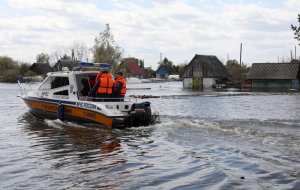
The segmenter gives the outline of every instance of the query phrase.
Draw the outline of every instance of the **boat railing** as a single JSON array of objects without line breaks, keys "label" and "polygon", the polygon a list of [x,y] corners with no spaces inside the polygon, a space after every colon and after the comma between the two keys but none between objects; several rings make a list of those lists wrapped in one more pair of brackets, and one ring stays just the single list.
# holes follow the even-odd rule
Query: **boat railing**
[{"label": "boat railing", "polygon": [[17,81],[21,92],[21,95],[27,95],[26,88],[21,86],[21,84],[19,80]]}]

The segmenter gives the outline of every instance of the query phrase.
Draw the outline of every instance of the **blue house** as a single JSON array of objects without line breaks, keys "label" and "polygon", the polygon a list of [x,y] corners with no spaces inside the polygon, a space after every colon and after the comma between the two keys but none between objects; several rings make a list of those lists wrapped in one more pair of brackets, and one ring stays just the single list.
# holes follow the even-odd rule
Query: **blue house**
[{"label": "blue house", "polygon": [[156,71],[156,78],[167,79],[170,74],[171,69],[170,68],[169,66],[165,65],[161,65]]}]

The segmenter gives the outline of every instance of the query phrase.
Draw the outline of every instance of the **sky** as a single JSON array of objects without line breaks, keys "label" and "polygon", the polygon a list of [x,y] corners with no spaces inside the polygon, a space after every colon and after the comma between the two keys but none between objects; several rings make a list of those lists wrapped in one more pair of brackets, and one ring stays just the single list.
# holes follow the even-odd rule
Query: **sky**
[{"label": "sky", "polygon": [[75,0],[0,0],[0,56],[8,56],[18,61],[32,63],[36,61],[36,55],[43,52],[50,55],[59,49],[63,49],[69,53],[76,43],[83,44],[90,49],[93,45],[95,37],[104,30],[108,22],[116,43],[124,50],[123,57],[133,57],[144,60],[146,66],[156,69],[161,58],[166,57],[176,65],[184,63],[189,63],[195,54],[208,55],[216,55],[224,64],[229,59],[240,60],[240,46],[242,42],[242,62],[249,66],[253,63],[270,62],[276,62],[289,59],[292,51],[294,56],[295,46],[297,58],[300,54],[300,48],[291,28],[291,24],[299,26],[297,18],[300,13],[300,0],[187,0]]}]

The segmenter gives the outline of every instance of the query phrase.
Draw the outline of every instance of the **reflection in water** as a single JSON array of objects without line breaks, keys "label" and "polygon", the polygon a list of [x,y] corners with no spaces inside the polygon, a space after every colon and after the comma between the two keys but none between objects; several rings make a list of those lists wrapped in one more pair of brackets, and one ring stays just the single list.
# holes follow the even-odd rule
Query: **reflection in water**
[{"label": "reflection in water", "polygon": [[[72,123],[67,123],[56,120],[54,121],[47,120],[47,121],[37,118],[29,113],[25,113],[19,121],[19,125],[21,125],[23,130],[27,133],[28,137],[31,141],[30,149],[34,152],[38,151],[42,154],[38,156],[39,161],[37,162],[43,166],[47,165],[47,169],[54,170],[70,171],[70,170],[78,172],[75,176],[79,176],[93,172],[107,170],[127,162],[125,158],[122,154],[123,150],[119,139],[115,137],[113,129],[109,128],[95,128],[90,126],[86,127]],[[100,182],[104,176],[101,175]],[[82,182],[86,180],[81,177]],[[75,175],[71,173],[68,175]]]},{"label": "reflection in water", "polygon": [[152,90],[144,91],[134,90],[128,93],[135,94],[139,93],[157,95],[161,94],[162,98],[149,99],[153,108],[160,113],[162,123],[146,127],[122,129],[98,128],[92,125],[80,125],[73,123],[39,119],[27,112],[28,108],[20,100],[15,98],[19,86],[0,85],[0,115],[1,119],[0,148],[0,189],[155,189],[299,189],[300,183],[300,151],[299,147],[300,141],[300,96],[296,94],[282,94],[254,93],[238,94],[241,92],[193,92],[181,90],[182,83],[163,83],[161,84],[138,84],[150,86]]},{"label": "reflection in water", "polygon": [[[37,163],[48,170],[60,174],[52,178],[52,184],[59,180],[64,179],[58,183],[71,184],[75,187],[87,187],[110,189],[122,187],[133,189],[138,189],[142,187],[170,188],[175,187],[187,188],[197,189],[206,187],[216,189],[229,189],[233,187],[244,187],[252,189],[259,187],[268,188],[271,181],[288,189],[299,186],[299,166],[295,165],[298,161],[299,156],[298,145],[300,141],[298,137],[299,131],[294,125],[297,121],[290,123],[283,121],[261,120],[223,120],[219,121],[199,120],[192,117],[174,117],[164,116],[164,122],[155,126],[140,128],[131,128],[123,130],[107,128],[96,128],[92,126],[85,126],[57,120],[41,120],[26,112],[19,121],[22,128],[26,133],[31,143],[29,148],[34,154],[39,153]],[[257,184],[249,183],[245,181],[257,181]],[[280,124],[281,128],[275,127]]]},{"label": "reflection in water", "polygon": [[48,143],[42,145],[49,145],[48,150],[54,150],[63,149],[71,145],[73,149],[74,148],[79,151],[84,150],[89,150],[100,149],[107,150],[103,152],[112,152],[115,148],[120,147],[115,144],[119,144],[117,139],[114,138],[112,128],[100,128],[86,127],[84,126],[66,122],[67,123],[57,120],[47,120],[39,119],[27,112],[19,122],[23,124],[23,128],[28,130],[28,135],[31,136],[35,134],[34,139],[39,140],[41,139],[45,143],[46,139],[53,143],[48,144]]},{"label": "reflection in water", "polygon": [[[153,129],[152,127],[127,129],[125,130],[106,128],[97,128],[92,125],[85,126],[67,122],[63,122],[58,120],[44,120],[36,117],[27,112],[19,120],[19,124],[28,137],[31,143],[29,147],[30,153],[35,155],[37,170],[41,167],[46,169],[52,177],[53,182],[62,178],[68,180],[74,180],[73,184],[77,187],[85,187],[87,186],[99,188],[115,188],[131,182],[135,178],[131,173],[151,167],[151,165],[138,162],[128,161],[127,157],[143,156],[145,153],[142,146],[152,144],[153,140],[147,140]],[[137,153],[130,153],[129,149],[134,149],[138,151]],[[60,174],[56,176],[51,175],[52,172]]]}]

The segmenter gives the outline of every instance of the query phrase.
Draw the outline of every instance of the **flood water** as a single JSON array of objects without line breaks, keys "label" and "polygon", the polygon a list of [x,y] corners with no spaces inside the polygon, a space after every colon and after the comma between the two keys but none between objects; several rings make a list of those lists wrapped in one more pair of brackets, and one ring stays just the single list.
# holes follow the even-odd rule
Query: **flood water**
[{"label": "flood water", "polygon": [[[145,99],[151,102],[152,108],[160,113],[161,123],[145,127],[122,129],[99,128],[54,120],[45,120],[37,118],[29,113],[27,107],[20,98],[16,97],[20,92],[17,84],[0,84],[0,189],[281,189],[300,189],[300,94],[283,93],[227,92],[215,92],[209,91],[201,92],[182,90],[182,82],[169,82],[153,84],[138,84],[128,85],[128,95],[153,95],[162,97]],[[151,88],[142,90],[138,88]]]}]

